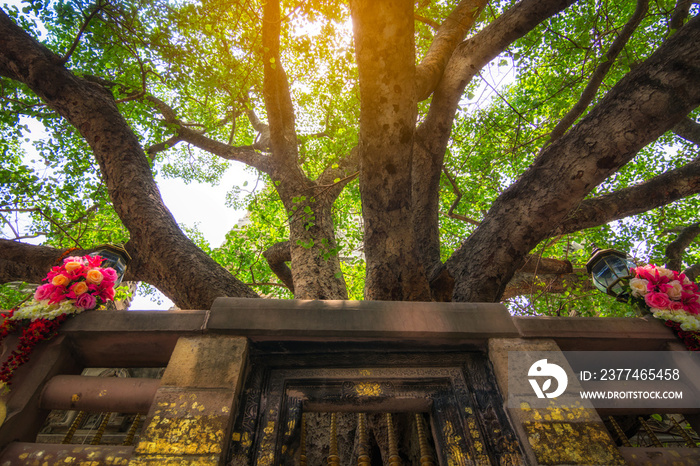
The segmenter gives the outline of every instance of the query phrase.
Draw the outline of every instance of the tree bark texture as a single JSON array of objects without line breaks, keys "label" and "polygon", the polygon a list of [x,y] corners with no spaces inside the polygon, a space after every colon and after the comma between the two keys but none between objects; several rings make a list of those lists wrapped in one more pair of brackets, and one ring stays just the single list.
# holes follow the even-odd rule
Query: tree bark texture
[{"label": "tree bark texture", "polygon": [[430,300],[428,281],[423,267],[418,259],[412,224],[411,201],[411,172],[413,137],[417,114],[415,82],[415,49],[413,40],[414,24],[412,2],[405,0],[372,3],[357,0],[351,3],[356,52],[359,73],[361,114],[359,143],[360,165],[359,179],[365,229],[364,244],[367,263],[365,298],[373,300]]},{"label": "tree bark texture", "polygon": [[671,270],[680,271],[682,268],[682,254],[700,234],[700,222],[685,227],[678,235],[675,240],[668,245],[665,252],[667,259],[666,267],[670,268]]},{"label": "tree bark texture", "polygon": [[525,255],[540,241],[550,235],[553,226],[562,221],[592,189],[634,157],[639,150],[675,125],[700,103],[700,18],[696,17],[667,40],[651,57],[621,80],[586,117],[562,137],[543,150],[526,173],[497,199],[481,224],[448,261],[448,267],[455,280],[454,301],[497,301]]}]

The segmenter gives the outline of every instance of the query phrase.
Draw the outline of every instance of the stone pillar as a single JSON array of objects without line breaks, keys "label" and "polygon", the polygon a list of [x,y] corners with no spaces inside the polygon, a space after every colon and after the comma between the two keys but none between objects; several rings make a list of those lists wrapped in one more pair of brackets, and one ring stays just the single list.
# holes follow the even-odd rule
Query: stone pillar
[{"label": "stone pillar", "polygon": [[[561,352],[555,341],[547,339],[489,339],[489,357],[493,365],[497,381],[504,398],[505,408],[531,465],[591,465],[595,464],[618,465],[626,464],[596,410],[586,400],[570,405],[551,401],[547,408],[533,408],[526,402],[519,403],[519,409],[508,405],[508,351],[538,351]],[[510,387],[518,393],[511,393],[517,399],[519,394],[532,399],[533,393],[532,387],[527,383],[516,388]],[[578,389],[578,381],[569,381],[568,391]],[[562,365],[567,364],[563,355],[556,363]],[[536,361],[533,355],[532,364]]]},{"label": "stone pillar", "polygon": [[144,430],[129,465],[174,465],[193,464],[205,466],[222,464],[229,443],[232,419],[244,379],[248,350],[247,338],[218,335],[205,335],[193,337],[181,337],[174,350],[146,421]]}]

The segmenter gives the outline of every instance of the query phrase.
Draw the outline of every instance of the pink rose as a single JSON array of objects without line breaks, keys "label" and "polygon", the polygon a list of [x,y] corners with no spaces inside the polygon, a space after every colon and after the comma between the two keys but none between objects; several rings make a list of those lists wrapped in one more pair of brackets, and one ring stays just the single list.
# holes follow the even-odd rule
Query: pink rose
[{"label": "pink rose", "polygon": [[105,280],[112,283],[116,282],[118,275],[116,271],[113,268],[110,267],[102,269],[102,274]]},{"label": "pink rose", "polygon": [[670,309],[674,311],[684,310],[682,309],[684,309],[683,303],[679,301],[671,301],[670,305]]},{"label": "pink rose", "polygon": [[37,301],[40,301],[50,299],[55,290],[55,286],[51,284],[45,284],[38,287],[35,292],[34,297]]},{"label": "pink rose", "polygon": [[69,262],[78,262],[83,263],[83,258],[79,256],[70,256],[64,259],[64,264],[68,263]]},{"label": "pink rose", "polygon": [[696,315],[700,314],[700,303],[696,302],[693,302],[689,303],[684,303],[683,305],[684,311],[685,309],[688,313]]},{"label": "pink rose", "polygon": [[96,298],[89,293],[85,293],[80,295],[77,299],[75,304],[77,308],[81,308],[87,310],[93,309],[96,305]]},{"label": "pink rose", "polygon": [[671,302],[670,298],[665,293],[655,292],[649,292],[644,298],[646,303],[650,308],[663,309],[667,309]]}]

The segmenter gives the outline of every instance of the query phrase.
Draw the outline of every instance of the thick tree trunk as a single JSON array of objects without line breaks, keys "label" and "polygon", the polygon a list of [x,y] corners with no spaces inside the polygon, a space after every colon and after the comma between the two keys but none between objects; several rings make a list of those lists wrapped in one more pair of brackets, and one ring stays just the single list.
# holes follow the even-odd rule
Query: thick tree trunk
[{"label": "thick tree trunk", "polygon": [[360,160],[360,188],[365,228],[364,244],[367,263],[365,298],[375,300],[430,300],[428,283],[423,266],[418,259],[412,223],[411,204],[411,172],[413,137],[417,113],[415,89],[415,50],[413,40],[413,13],[412,2],[408,0],[373,3],[358,0],[351,3],[356,51],[359,73],[361,110],[359,146]]},{"label": "thick tree trunk", "polygon": [[207,309],[217,296],[258,297],[253,291],[234,277],[193,244],[182,232],[162,201],[144,152],[135,135],[119,112],[112,95],[98,85],[76,77],[65,69],[59,58],[30,37],[12,22],[7,15],[0,11],[0,75],[23,82],[51,107],[75,126],[93,150],[117,213],[130,234],[137,254],[161,291],[182,308]]},{"label": "thick tree trunk", "polygon": [[291,273],[294,286],[294,296],[298,299],[347,299],[347,291],[340,265],[331,212],[333,199],[323,195],[317,199],[311,194],[318,189],[305,190],[306,195],[296,192],[298,196],[292,196],[283,189],[278,189],[283,200],[290,199],[284,203],[290,218],[289,222],[290,232]]},{"label": "thick tree trunk", "polygon": [[496,200],[488,214],[476,231],[450,258],[447,265],[455,281],[454,300],[494,302],[500,299],[506,286],[528,252],[551,232],[582,200],[596,186],[634,157],[639,150],[672,127],[700,103],[700,17],[695,17],[670,38],[647,60],[619,82],[587,116],[566,134],[542,151],[528,171]]}]

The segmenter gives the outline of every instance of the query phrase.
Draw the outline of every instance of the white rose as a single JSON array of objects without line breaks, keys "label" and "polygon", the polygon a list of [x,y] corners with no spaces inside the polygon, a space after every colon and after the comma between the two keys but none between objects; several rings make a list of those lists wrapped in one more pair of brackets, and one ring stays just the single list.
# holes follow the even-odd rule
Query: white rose
[{"label": "white rose", "polygon": [[648,280],[644,279],[632,278],[629,283],[632,293],[633,297],[642,297],[648,293]]},{"label": "white rose", "polygon": [[661,266],[656,268],[656,270],[659,274],[660,276],[669,278],[673,278],[674,275],[672,270],[668,269],[664,267]]},{"label": "white rose", "polygon": [[682,285],[678,280],[674,280],[669,283],[669,285],[673,288],[670,288],[667,292],[667,294],[671,300],[680,300],[682,289],[683,291]]}]

